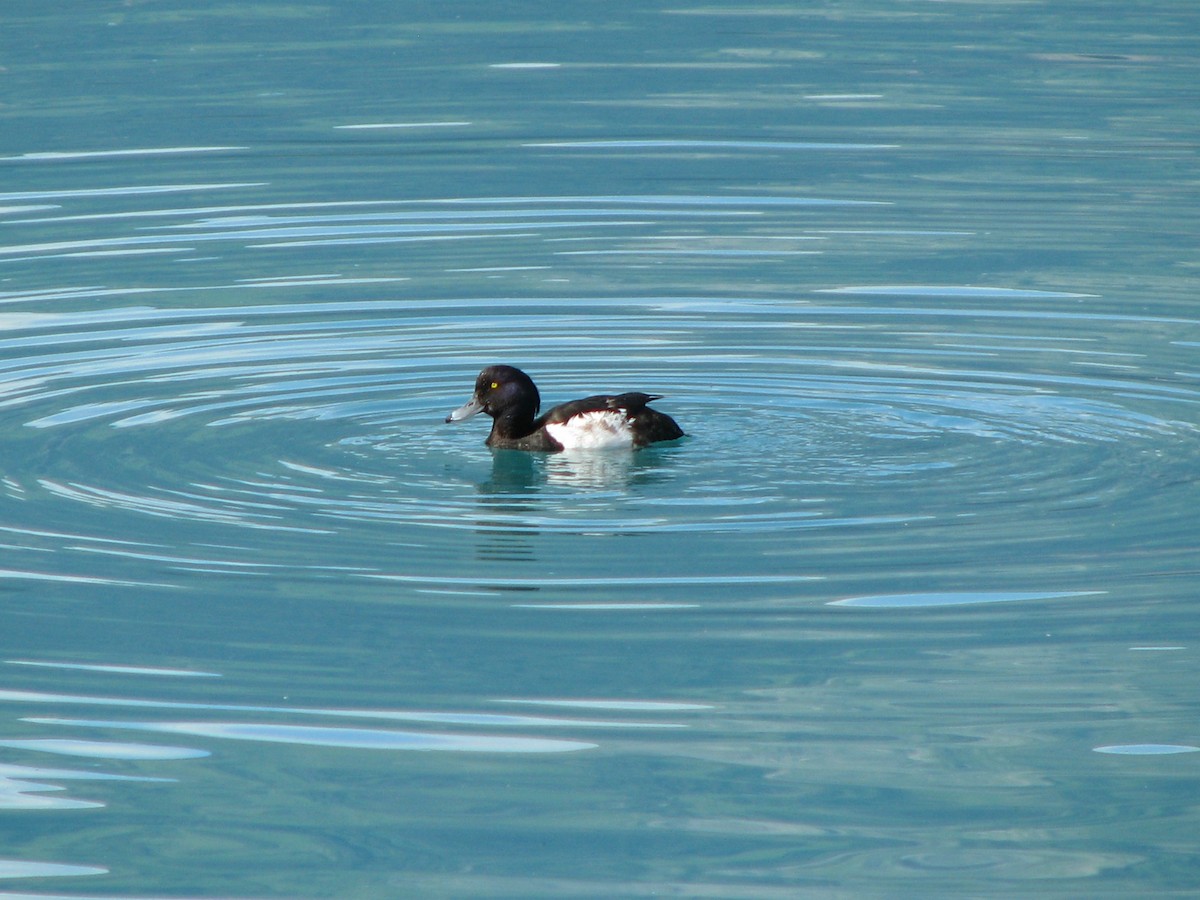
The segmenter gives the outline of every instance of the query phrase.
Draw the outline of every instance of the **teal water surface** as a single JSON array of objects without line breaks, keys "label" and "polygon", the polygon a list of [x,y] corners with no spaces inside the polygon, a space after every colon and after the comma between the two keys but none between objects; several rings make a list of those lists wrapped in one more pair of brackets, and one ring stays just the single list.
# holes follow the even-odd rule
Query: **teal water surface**
[{"label": "teal water surface", "polygon": [[[1200,370],[1196,246],[1196,15],[1179,3],[727,5],[9,3],[0,19],[0,897],[1144,896],[1200,890],[1196,627]],[[548,404],[600,391],[652,391],[689,437],[639,452],[543,455],[487,450],[481,421],[445,425],[484,364],[527,368]]]}]

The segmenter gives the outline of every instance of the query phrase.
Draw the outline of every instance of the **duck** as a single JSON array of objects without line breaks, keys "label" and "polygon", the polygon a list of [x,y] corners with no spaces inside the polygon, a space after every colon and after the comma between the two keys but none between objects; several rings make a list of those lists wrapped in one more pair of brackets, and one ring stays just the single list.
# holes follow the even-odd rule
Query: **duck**
[{"label": "duck", "polygon": [[601,449],[638,449],[653,443],[677,440],[685,434],[672,417],[651,408],[648,404],[662,396],[638,392],[595,395],[554,406],[539,418],[540,394],[531,377],[518,368],[506,365],[491,365],[479,372],[470,401],[446,416],[446,423],[462,422],[482,412],[494,419],[486,445],[492,448],[550,452]]}]

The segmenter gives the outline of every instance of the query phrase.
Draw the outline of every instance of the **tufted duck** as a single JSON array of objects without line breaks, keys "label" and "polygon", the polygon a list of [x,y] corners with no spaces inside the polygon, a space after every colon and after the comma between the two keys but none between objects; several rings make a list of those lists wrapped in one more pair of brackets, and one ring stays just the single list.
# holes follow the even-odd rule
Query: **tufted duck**
[{"label": "tufted duck", "polygon": [[671,417],[650,408],[647,404],[660,397],[639,392],[630,392],[617,395],[597,395],[555,406],[538,419],[540,395],[531,378],[518,368],[497,364],[484,369],[477,378],[473,396],[467,403],[447,416],[446,422],[462,421],[484,411],[495,420],[486,443],[490,447],[538,451],[555,451],[580,449],[639,448],[651,443],[679,439],[685,434]]}]

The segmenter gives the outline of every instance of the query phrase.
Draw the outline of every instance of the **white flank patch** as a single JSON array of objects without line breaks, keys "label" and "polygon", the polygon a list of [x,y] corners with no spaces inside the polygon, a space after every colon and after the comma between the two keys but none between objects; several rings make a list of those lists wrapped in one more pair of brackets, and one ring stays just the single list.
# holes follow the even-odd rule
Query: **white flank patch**
[{"label": "white flank patch", "polygon": [[566,450],[591,449],[631,449],[633,445],[632,433],[625,412],[618,410],[597,410],[578,414],[564,423],[546,424],[545,431]]}]

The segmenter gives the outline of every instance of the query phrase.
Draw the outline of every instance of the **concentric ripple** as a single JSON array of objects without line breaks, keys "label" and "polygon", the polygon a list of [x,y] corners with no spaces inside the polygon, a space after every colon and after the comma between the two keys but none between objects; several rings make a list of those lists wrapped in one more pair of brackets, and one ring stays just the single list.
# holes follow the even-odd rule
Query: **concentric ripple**
[{"label": "concentric ripple", "polygon": [[[650,263],[685,250],[699,259],[740,251],[779,255],[830,243],[831,234],[766,235],[817,199],[617,197],[613,198],[500,198],[468,202],[232,206],[30,217],[9,223],[20,228],[80,228],[87,237],[11,242],[0,256],[29,265],[92,254],[182,253],[219,243],[227,254],[354,244],[370,254],[379,242],[511,239],[517,266],[449,266],[438,251],[417,256],[411,279],[427,286],[426,272],[456,273],[474,292],[434,297],[368,263],[353,277],[292,262],[292,273],[167,286],[112,287],[81,284],[0,295],[0,412],[10,427],[4,486],[12,513],[4,527],[15,549],[29,552],[13,574],[95,579],[131,560],[158,570],[270,574],[294,569],[389,576],[415,568],[433,578],[455,553],[454,531],[493,535],[480,558],[525,553],[511,536],[692,534],[712,546],[724,576],[745,575],[722,536],[785,535],[810,530],[856,531],[997,517],[997,523],[1136,496],[1145,478],[1181,478],[1197,446],[1195,380],[1179,375],[1198,322],[1124,316],[1087,293],[962,285],[836,285],[768,296],[636,296],[553,292],[555,271],[584,251],[614,247]],[[444,414],[465,399],[479,366],[501,360],[533,372],[548,403],[601,389],[652,390],[691,435],[684,442],[640,453],[543,456],[486,451],[484,425],[444,426]],[[521,298],[482,291],[496,278],[527,281]],[[1162,335],[1162,358],[1147,359],[1146,335]],[[682,222],[705,222],[703,235],[678,234]],[[567,250],[561,245],[563,227],[581,233]],[[953,497],[933,489],[954,478]],[[46,568],[47,550],[63,561]]]}]

